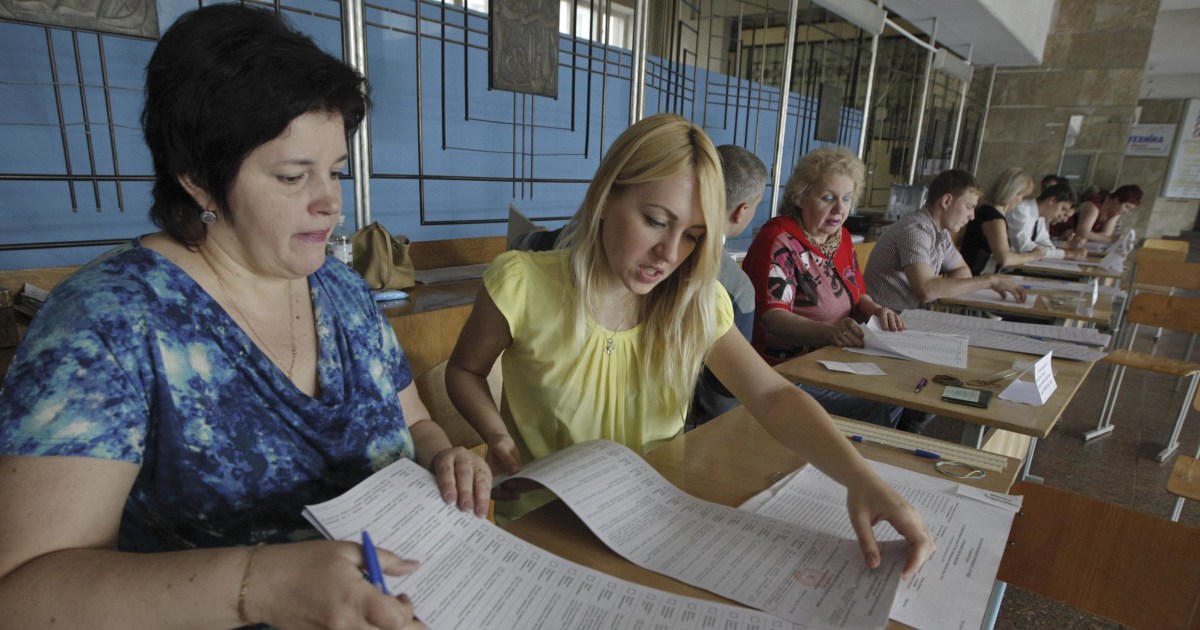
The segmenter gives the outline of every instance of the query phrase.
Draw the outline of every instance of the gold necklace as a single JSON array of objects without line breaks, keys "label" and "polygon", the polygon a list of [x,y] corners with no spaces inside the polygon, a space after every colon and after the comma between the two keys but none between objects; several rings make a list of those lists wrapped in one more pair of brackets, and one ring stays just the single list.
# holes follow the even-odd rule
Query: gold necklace
[{"label": "gold necklace", "polygon": [[[245,321],[251,333],[277,366],[283,368],[283,363],[261,336],[257,332],[250,319],[241,310],[232,294],[228,289],[212,264],[204,254],[200,252],[200,256],[213,274],[219,285],[228,298],[235,311],[243,321]],[[288,279],[287,290],[287,296],[289,307],[289,317],[291,341],[291,359],[284,371],[290,380],[293,379],[293,372],[298,353],[294,307],[294,302],[292,298],[292,281]]]}]

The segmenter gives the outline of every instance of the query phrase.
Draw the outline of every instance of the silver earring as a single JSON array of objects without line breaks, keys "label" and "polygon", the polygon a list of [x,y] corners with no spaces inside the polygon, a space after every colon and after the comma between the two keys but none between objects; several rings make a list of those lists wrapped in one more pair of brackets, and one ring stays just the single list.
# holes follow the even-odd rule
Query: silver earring
[{"label": "silver earring", "polygon": [[206,210],[201,213],[199,218],[203,223],[207,224],[211,224],[216,222],[217,218],[216,214],[210,210]]}]

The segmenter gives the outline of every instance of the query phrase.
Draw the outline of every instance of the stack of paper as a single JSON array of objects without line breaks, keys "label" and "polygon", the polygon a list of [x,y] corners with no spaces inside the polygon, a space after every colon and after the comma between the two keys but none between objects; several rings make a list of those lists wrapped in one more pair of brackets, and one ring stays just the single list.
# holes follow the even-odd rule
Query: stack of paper
[{"label": "stack of paper", "polygon": [[960,335],[918,331],[911,329],[901,332],[891,332],[882,330],[877,318],[873,316],[866,326],[862,327],[864,338],[864,348],[846,348],[853,352],[918,361],[963,369],[968,366],[968,338]]},{"label": "stack of paper", "polygon": [[1077,344],[1105,346],[1112,337],[1091,329],[1000,321],[955,314],[914,309],[905,311],[901,315],[908,330],[949,332],[966,336],[971,346],[998,349],[1040,356],[1052,351],[1056,357],[1082,361],[1098,361],[1107,354]]}]

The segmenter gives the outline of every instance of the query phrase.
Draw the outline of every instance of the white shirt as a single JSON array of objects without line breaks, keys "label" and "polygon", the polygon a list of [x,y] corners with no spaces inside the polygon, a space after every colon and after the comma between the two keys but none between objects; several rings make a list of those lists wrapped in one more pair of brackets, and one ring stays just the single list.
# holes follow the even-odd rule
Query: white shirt
[{"label": "white shirt", "polygon": [[1064,251],[1055,247],[1050,237],[1048,228],[1044,218],[1040,216],[1036,202],[1032,200],[1024,200],[1015,208],[1007,212],[1005,218],[1008,228],[1009,245],[1012,250],[1019,253],[1028,253],[1037,248],[1045,249],[1045,260],[1063,259],[1065,255]]}]

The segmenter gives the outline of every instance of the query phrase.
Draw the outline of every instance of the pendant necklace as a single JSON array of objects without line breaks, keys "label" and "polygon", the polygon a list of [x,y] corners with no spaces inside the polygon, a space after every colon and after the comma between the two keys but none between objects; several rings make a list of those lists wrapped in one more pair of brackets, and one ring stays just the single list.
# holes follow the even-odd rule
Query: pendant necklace
[{"label": "pendant necklace", "polygon": [[[214,276],[222,290],[229,299],[230,304],[241,319],[246,322],[249,331],[278,367],[283,367],[283,363],[261,336],[256,331],[251,320],[241,310],[232,294],[224,284],[216,269],[204,254],[200,253],[200,255]],[[293,372],[297,357],[296,318],[294,312],[294,303],[292,297],[292,281],[288,279],[287,290],[287,296],[289,307],[289,316],[291,343],[291,354],[290,361],[285,368],[285,372],[290,381],[293,377]]]},{"label": "pendant necklace", "polygon": [[620,332],[628,316],[628,309],[616,328],[610,335],[608,330],[601,325],[601,329],[605,335],[605,344],[604,351],[606,355],[611,356],[613,350],[615,346],[615,335]]}]

